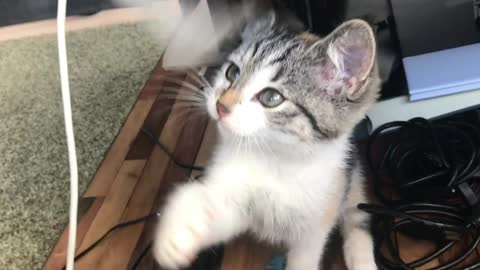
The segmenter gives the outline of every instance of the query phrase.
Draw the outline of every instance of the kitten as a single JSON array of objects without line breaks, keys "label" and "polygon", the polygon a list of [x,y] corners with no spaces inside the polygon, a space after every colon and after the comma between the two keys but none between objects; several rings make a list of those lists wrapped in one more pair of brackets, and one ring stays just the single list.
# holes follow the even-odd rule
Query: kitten
[{"label": "kitten", "polygon": [[160,265],[169,269],[178,269],[189,265],[201,249],[229,240],[245,232],[250,232],[260,239],[288,247],[287,270],[318,270],[325,244],[333,227],[339,224],[343,234],[346,263],[350,270],[377,270],[374,260],[372,239],[368,229],[368,216],[356,208],[357,203],[366,201],[364,190],[364,177],[349,140],[354,127],[365,115],[367,110],[376,100],[379,90],[379,82],[375,62],[375,39],[371,28],[364,21],[354,20],[344,23],[328,36],[321,38],[285,24],[273,12],[245,26],[241,36],[242,42],[230,55],[215,77],[212,88],[206,90],[206,107],[211,117],[217,121],[220,139],[203,181],[190,182],[177,188],[169,198],[155,235],[153,253]]}]

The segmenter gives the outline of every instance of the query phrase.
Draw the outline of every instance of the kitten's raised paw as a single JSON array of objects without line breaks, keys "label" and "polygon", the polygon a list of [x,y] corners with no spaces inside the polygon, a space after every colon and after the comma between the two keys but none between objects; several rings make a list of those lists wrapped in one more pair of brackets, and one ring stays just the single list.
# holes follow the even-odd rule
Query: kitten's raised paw
[{"label": "kitten's raised paw", "polygon": [[168,205],[161,217],[161,221],[154,239],[153,254],[158,263],[163,267],[169,269],[180,269],[188,266],[192,263],[200,249],[208,245],[208,240],[210,233],[210,227],[213,217],[212,212],[199,194],[193,194],[189,192],[191,194],[183,194],[179,192]]}]

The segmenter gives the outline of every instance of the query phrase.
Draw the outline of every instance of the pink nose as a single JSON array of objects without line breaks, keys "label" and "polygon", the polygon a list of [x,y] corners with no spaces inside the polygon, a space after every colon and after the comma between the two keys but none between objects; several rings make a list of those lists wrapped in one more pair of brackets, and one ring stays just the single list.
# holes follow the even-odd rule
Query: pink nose
[{"label": "pink nose", "polygon": [[220,119],[224,118],[226,116],[230,113],[230,111],[226,106],[221,103],[217,101],[216,106],[217,112],[219,116]]}]

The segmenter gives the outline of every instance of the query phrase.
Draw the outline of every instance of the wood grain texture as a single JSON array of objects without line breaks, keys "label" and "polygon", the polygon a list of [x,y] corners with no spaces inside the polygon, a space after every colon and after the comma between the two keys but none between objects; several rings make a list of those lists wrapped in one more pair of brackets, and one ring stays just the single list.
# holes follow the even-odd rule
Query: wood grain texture
[{"label": "wood grain texture", "polygon": [[[170,188],[173,181],[185,179],[189,175],[184,172],[184,169],[179,168],[171,162],[169,158],[160,148],[156,147],[153,151],[143,174],[133,194],[132,195],[124,213],[124,221],[130,220],[140,216],[146,215],[156,208],[153,203],[157,197],[163,198]],[[185,121],[189,118],[178,118],[179,111],[174,107],[160,137],[160,141],[171,149],[175,149],[174,154],[177,158],[187,163],[192,163],[198,150],[203,135],[202,126],[202,122],[192,122],[191,124],[184,126]],[[96,269],[124,269],[128,264],[142,232],[145,227],[143,223],[129,228],[125,228],[123,233],[111,238],[107,245],[107,251],[98,265]],[[199,134],[196,136],[191,136],[195,133]]]},{"label": "wood grain texture", "polygon": [[[91,225],[81,244],[80,250],[85,250],[111,228],[119,223],[123,211],[127,204],[141,174],[145,166],[146,160],[125,160],[104,201],[101,207]],[[94,269],[95,266],[101,258],[105,251],[106,245],[98,245],[95,253],[91,253],[82,258],[76,265],[76,269]]]},{"label": "wood grain texture", "polygon": [[246,269],[253,270],[263,270],[265,269],[274,253],[274,249],[273,248],[259,243],[255,241],[248,237],[244,236],[231,243],[225,248],[224,257],[222,263],[221,270],[242,270]]},{"label": "wood grain texture", "polygon": [[[210,120],[207,125],[205,132],[203,141],[195,161],[195,165],[205,167],[209,162],[213,154],[214,148],[216,144],[217,140],[217,132],[216,123],[212,120]],[[198,171],[193,171],[192,176],[194,177],[202,173]]]},{"label": "wood grain texture", "polygon": [[[150,157],[143,173],[123,213],[122,222],[132,220],[151,213],[155,199],[158,194],[160,186],[168,185],[168,181],[163,176],[170,163],[169,157],[159,148],[155,148]],[[125,269],[144,228],[144,224],[139,224],[123,229],[123,233],[115,235],[106,241],[107,251],[98,265],[96,269]],[[165,145],[171,149],[175,149],[180,134],[183,128],[183,125],[168,120],[160,138]],[[171,117],[176,117],[173,111]]]},{"label": "wood grain texture", "polygon": [[[194,163],[197,166],[204,166],[212,154],[214,139],[215,128],[213,122],[210,121],[207,125],[203,138],[204,138],[202,142]],[[155,229],[156,221],[148,221],[145,226],[145,228],[139,240],[129,263],[129,268],[134,264],[136,260],[152,241],[154,229]],[[153,269],[154,265],[153,257],[149,251],[142,261],[140,265],[140,269]],[[157,199],[154,204],[159,210],[162,206],[163,202],[163,198],[161,196],[157,196]],[[194,177],[202,173],[198,171],[190,171],[190,178]],[[198,120],[194,118],[190,118],[190,121]]]},{"label": "wood grain texture", "polygon": [[[145,228],[139,240],[129,263],[131,267],[137,258],[145,249],[151,242],[153,238],[153,234],[157,221],[149,221],[145,226]],[[204,139],[199,150],[194,163],[195,165],[199,165],[203,163],[203,161],[199,161],[205,156],[210,156],[206,152],[210,153],[212,147],[208,146],[205,144],[206,136],[208,132],[208,128],[206,128]],[[187,178],[193,177],[199,173],[201,173],[197,171],[188,171],[184,172],[191,175],[175,179],[172,179],[172,184],[184,182]],[[160,211],[165,201],[165,196],[158,196],[154,204],[156,211]],[[153,258],[149,252],[144,259],[144,260],[152,262],[152,264],[146,264],[142,263],[143,267],[153,267]],[[187,128],[182,135],[181,141],[188,140],[191,135]],[[179,169],[176,165],[172,163],[171,166],[174,170]],[[205,124],[202,122],[198,122],[200,130],[203,126]],[[197,119],[191,117],[190,121],[197,120]],[[189,130],[194,130],[197,128],[194,126]],[[204,119],[206,124],[207,119]],[[169,189],[167,188],[167,194]]]},{"label": "wood grain texture", "polygon": [[[174,98],[162,98],[165,93],[162,89],[168,87],[175,87],[180,88],[179,86],[167,81],[162,84],[160,89],[155,89],[155,93],[150,96],[155,99],[155,100],[148,114],[142,124],[142,128],[154,134],[159,134],[164,126],[171,113],[175,100]],[[152,151],[155,144],[150,138],[141,132],[139,132],[131,144],[130,143],[129,151],[125,159],[148,159]],[[168,77],[173,77],[181,81],[184,79],[185,75],[179,74],[169,74]]]},{"label": "wood grain texture", "polygon": [[[56,244],[52,250],[50,255],[42,269],[45,270],[59,270],[66,265],[66,254],[68,242],[68,234],[69,226],[66,227],[59,238]],[[91,225],[103,202],[103,198],[96,198],[87,211],[82,214],[80,214],[80,218],[78,219],[77,232],[77,255],[79,252],[79,248],[81,242]],[[82,204],[82,200],[79,203],[80,206]]]},{"label": "wood grain texture", "polygon": [[156,98],[156,94],[161,88],[163,77],[158,75],[159,74],[164,74],[165,72],[159,63],[152,72],[152,74],[157,74],[156,76],[151,75],[149,80],[146,83],[137,101],[130,112],[124,124],[118,134],[93,178],[83,195],[85,197],[95,197],[104,196],[108,193],[110,186],[119,170],[130,148],[130,145],[137,135],[146,117],[150,111]]}]

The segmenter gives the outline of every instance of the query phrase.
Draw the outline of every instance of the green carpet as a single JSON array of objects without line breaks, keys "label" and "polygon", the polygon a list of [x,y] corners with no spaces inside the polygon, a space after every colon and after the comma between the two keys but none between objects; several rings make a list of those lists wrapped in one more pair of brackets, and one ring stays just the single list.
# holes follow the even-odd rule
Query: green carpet
[{"label": "green carpet", "polygon": [[[55,34],[0,43],[0,269],[40,269],[68,220],[69,187],[67,155],[59,78],[56,39]],[[67,45],[73,106],[81,190],[84,190],[124,120],[149,74],[158,60],[169,33],[166,29],[164,39],[154,40],[140,24],[127,24],[67,33]]]}]

